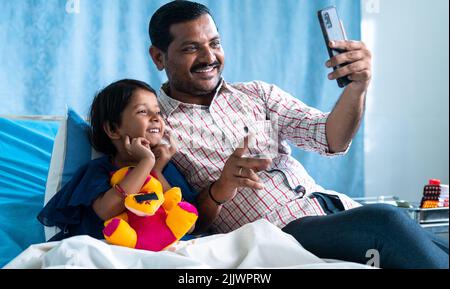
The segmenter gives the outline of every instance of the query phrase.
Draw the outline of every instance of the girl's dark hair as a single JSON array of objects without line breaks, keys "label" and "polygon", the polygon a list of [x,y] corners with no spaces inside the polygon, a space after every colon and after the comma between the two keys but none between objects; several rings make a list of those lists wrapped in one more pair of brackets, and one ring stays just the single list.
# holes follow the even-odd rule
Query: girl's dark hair
[{"label": "girl's dark hair", "polygon": [[104,124],[109,123],[111,129],[117,129],[121,124],[122,113],[130,101],[133,94],[136,89],[144,89],[156,95],[156,93],[154,89],[144,82],[131,79],[123,79],[109,85],[97,94],[94,99],[90,109],[90,122],[91,126],[90,133],[90,140],[93,147],[98,151],[107,155],[115,155],[117,151],[104,129]]},{"label": "girl's dark hair", "polygon": [[208,14],[212,17],[209,9],[205,6],[199,3],[181,0],[175,0],[160,7],[153,15],[149,24],[149,34],[152,44],[163,52],[167,52],[168,47],[173,40],[173,37],[170,32],[170,27],[174,24],[186,22],[197,19],[203,15]]}]

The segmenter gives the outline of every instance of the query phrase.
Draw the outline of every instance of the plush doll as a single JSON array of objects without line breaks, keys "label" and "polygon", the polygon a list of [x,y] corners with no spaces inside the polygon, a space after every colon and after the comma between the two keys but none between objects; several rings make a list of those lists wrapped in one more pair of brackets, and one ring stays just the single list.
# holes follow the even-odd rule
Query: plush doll
[{"label": "plush doll", "polygon": [[[186,202],[182,201],[181,191],[177,186],[164,193],[161,183],[154,177],[149,175],[139,193],[128,195],[125,199],[125,206],[127,210],[121,214],[105,222],[105,227],[103,230],[103,234],[107,242],[111,244],[153,251],[161,251],[182,238],[194,225],[198,217],[198,212],[194,206]],[[125,167],[115,172],[111,178],[111,184],[114,188],[121,181],[132,167]]]}]

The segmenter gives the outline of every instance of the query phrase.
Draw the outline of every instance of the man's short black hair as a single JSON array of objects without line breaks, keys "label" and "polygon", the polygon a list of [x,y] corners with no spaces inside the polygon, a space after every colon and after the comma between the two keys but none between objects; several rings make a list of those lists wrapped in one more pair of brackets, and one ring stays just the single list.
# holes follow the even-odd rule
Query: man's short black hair
[{"label": "man's short black hair", "polygon": [[175,0],[160,7],[153,15],[149,24],[149,34],[152,44],[164,52],[167,52],[169,45],[173,41],[173,37],[170,33],[170,27],[174,24],[186,22],[197,19],[203,15],[208,14],[212,17],[209,9],[204,5],[198,3],[182,0]]},{"label": "man's short black hair", "polygon": [[118,128],[121,124],[121,120],[122,114],[132,97],[134,92],[138,89],[144,89],[156,95],[155,90],[146,83],[141,81],[130,79],[124,79],[115,82],[102,89],[95,97],[90,109],[90,123],[91,127],[90,132],[90,140],[92,145],[97,151],[107,155],[115,155],[117,151],[111,140],[104,130],[104,124],[108,123],[112,129]]}]

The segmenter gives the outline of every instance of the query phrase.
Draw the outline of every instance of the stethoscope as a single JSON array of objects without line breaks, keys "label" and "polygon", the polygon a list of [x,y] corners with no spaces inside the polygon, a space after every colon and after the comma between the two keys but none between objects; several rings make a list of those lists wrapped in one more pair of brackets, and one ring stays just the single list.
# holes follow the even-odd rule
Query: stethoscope
[{"label": "stethoscope", "polygon": [[[264,170],[264,171],[269,174],[275,172],[280,172],[283,177],[283,182],[287,187],[291,189],[298,195],[297,199],[303,198],[306,193],[306,189],[302,185],[298,185],[294,188],[292,188],[286,175],[282,170],[278,169],[270,169]],[[271,120],[268,108],[267,107],[267,101],[264,100],[265,110],[265,120],[270,122]],[[246,136],[249,132],[249,128],[246,126],[244,126],[244,129]]]}]

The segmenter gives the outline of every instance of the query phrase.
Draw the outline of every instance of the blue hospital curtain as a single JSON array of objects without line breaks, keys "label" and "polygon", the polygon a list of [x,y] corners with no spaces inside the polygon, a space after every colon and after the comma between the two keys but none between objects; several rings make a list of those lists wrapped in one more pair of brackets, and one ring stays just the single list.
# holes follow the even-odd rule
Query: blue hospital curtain
[{"label": "blue hospital curtain", "polygon": [[[0,114],[64,115],[66,105],[71,106],[81,114],[86,115],[94,94],[109,83],[122,78],[136,78],[147,82],[157,88],[166,78],[164,73],[157,72],[148,55],[149,40],[148,33],[148,22],[154,11],[167,1],[151,0],[16,0],[0,2]],[[225,79],[231,82],[260,80],[275,84],[309,105],[324,111],[331,111],[342,90],[338,88],[336,82],[327,80],[328,69],[324,65],[327,55],[316,14],[319,9],[333,5],[337,6],[349,38],[360,39],[360,27],[361,17],[359,0],[212,0],[200,2],[210,7],[218,26],[226,55]],[[353,143],[349,154],[342,158],[328,159],[295,149],[293,153],[322,187],[355,196],[363,196],[363,132],[361,128]]]}]

